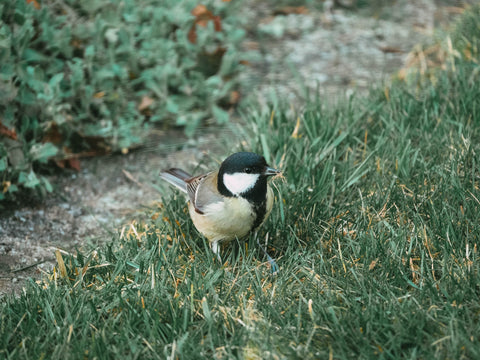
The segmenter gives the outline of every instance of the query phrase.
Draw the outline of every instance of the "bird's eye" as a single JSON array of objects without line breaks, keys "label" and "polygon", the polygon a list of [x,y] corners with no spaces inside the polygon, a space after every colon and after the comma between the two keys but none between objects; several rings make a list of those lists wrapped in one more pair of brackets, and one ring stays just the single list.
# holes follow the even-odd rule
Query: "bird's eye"
[{"label": "bird's eye", "polygon": [[248,167],[244,169],[244,172],[248,174],[252,173],[253,169],[252,171],[252,168]]}]

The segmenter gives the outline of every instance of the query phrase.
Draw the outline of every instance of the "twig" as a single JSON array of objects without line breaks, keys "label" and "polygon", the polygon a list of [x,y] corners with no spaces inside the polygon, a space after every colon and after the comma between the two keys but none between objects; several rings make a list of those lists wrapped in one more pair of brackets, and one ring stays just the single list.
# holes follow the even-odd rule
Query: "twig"
[{"label": "twig", "polygon": [[31,268],[46,262],[49,261],[53,261],[53,258],[48,258],[50,259],[45,259],[32,264],[26,266],[18,269],[11,270],[12,273],[15,273],[23,271]]}]

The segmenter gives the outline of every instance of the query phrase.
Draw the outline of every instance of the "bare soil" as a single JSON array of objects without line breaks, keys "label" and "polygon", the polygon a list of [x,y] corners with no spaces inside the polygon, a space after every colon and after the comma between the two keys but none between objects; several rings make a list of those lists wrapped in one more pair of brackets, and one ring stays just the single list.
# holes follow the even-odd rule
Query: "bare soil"
[{"label": "bare soil", "polygon": [[[415,44],[427,41],[434,36],[436,27],[447,27],[465,2],[450,0],[398,0],[372,11],[354,11],[334,6],[327,12],[313,11],[303,14],[275,15],[270,2],[252,0],[250,10],[246,10],[250,32],[246,47],[256,49],[260,54],[244,76],[253,91],[249,94],[267,102],[273,88],[281,100],[299,104],[305,96],[306,89],[320,89],[327,97],[354,91],[365,91],[373,82],[388,81],[391,75],[404,65],[408,54]],[[190,168],[205,156],[215,157],[224,155],[230,151],[216,140],[216,136],[204,131],[193,142],[185,138],[182,133],[175,132],[155,134],[144,148],[125,155],[106,156],[83,160],[81,172],[66,172],[50,177],[57,190],[45,202],[33,205],[25,204],[0,214],[0,296],[12,292],[19,294],[27,279],[38,279],[42,273],[51,271],[55,263],[54,250],[58,248],[69,252],[93,244],[109,242],[123,226],[142,215],[145,207],[152,207],[161,198],[158,189],[158,171],[172,165]],[[335,4],[327,0],[323,4]]]}]

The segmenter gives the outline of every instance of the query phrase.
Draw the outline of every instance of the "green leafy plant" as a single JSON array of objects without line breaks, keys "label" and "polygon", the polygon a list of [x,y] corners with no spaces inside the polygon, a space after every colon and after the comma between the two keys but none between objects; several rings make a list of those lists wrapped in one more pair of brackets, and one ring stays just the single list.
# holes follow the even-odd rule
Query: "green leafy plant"
[{"label": "green leafy plant", "polygon": [[[18,1],[1,3],[0,10],[0,176],[4,189],[0,194],[0,201],[21,189],[32,188],[41,192],[51,189],[37,171],[53,156],[58,160],[75,158],[79,154],[103,153],[131,147],[142,142],[147,130],[153,126],[183,126],[187,134],[192,135],[198,125],[205,122],[223,123],[229,120],[229,109],[235,105],[230,99],[238,84],[236,76],[241,68],[239,46],[245,34],[239,25],[239,19],[232,15],[236,5],[211,1],[199,6],[196,1],[187,0],[179,1],[129,0],[120,2],[105,0],[75,1]],[[22,181],[21,171],[26,171],[30,180]],[[20,158],[13,153],[19,149],[24,153]]]}]

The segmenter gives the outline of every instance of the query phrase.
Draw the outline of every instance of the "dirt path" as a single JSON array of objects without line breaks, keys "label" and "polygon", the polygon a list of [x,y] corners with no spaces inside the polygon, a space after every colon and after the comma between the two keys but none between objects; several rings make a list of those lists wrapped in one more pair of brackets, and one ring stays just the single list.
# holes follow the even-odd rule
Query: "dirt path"
[{"label": "dirt path", "polygon": [[[455,12],[454,6],[462,6],[460,1],[408,0],[393,1],[394,5],[381,7],[373,12],[353,12],[335,7],[328,12],[310,12],[306,14],[289,14],[285,16],[273,16],[273,10],[257,0],[251,0],[252,6],[248,13],[251,35],[245,47],[258,49],[261,54],[248,72],[243,75],[246,81],[261,94],[260,98],[268,99],[273,88],[282,100],[301,103],[306,88],[315,89],[318,85],[324,95],[332,97],[350,90],[364,91],[375,81],[389,79],[390,75],[404,65],[407,54],[415,44],[426,40],[433,35],[435,26],[448,24]],[[204,156],[221,156],[229,151],[217,142],[217,151],[210,150],[216,138],[203,133],[191,147],[179,132],[154,136],[151,144],[143,150],[124,155],[94,158],[82,162],[82,171],[53,177],[51,181],[56,185],[57,193],[42,204],[14,209],[0,215],[0,296],[11,291],[19,293],[26,279],[39,277],[42,272],[50,271],[54,263],[54,248],[71,251],[86,244],[108,241],[122,226],[142,214],[142,209],[161,199],[157,189],[158,171],[175,163],[179,166],[196,163]]]}]

